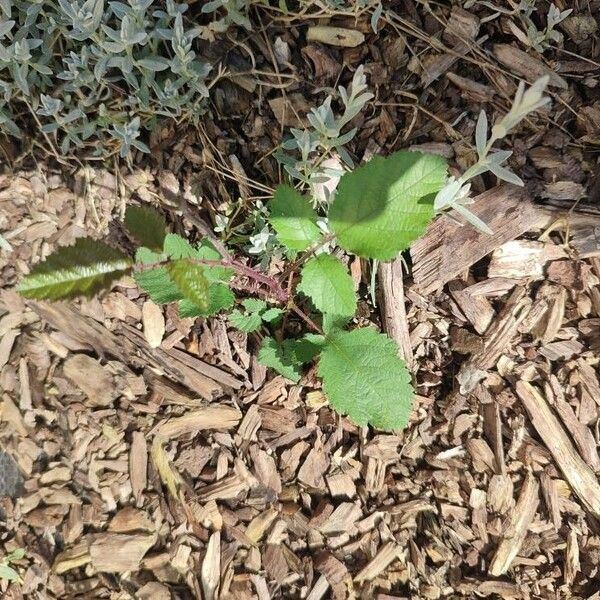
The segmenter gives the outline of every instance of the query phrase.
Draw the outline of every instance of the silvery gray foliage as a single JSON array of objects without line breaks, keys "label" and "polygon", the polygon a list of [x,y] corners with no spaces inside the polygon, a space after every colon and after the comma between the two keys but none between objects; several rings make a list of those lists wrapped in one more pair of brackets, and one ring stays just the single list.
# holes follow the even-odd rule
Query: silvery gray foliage
[{"label": "silvery gray foliage", "polygon": [[562,11],[554,4],[550,4],[546,19],[546,27],[540,31],[532,20],[531,15],[535,8],[533,0],[522,0],[520,7],[521,16],[526,28],[527,40],[530,45],[539,52],[542,52],[551,46],[551,42],[561,44],[563,40],[562,33],[555,29],[558,24],[571,14],[573,9],[567,9]]},{"label": "silvery gray foliage", "polygon": [[84,0],[49,2],[41,0],[0,0],[0,130],[20,138],[24,126],[29,126],[28,110],[33,111],[45,134],[55,143],[62,154],[68,155],[78,148],[89,147],[92,154],[105,155],[118,149],[122,157],[133,147],[146,152],[149,148],[138,139],[144,129],[150,129],[157,117],[189,117],[202,113],[208,93],[206,80],[211,68],[196,52],[196,41],[202,34],[201,28],[186,20],[188,5],[169,0],[162,2],[151,0]]},{"label": "silvery gray foliage", "polygon": [[338,170],[323,168],[322,163],[328,158],[337,154],[350,169],[354,166],[350,156],[344,147],[356,135],[356,128],[341,132],[345,127],[365,106],[374,97],[368,90],[362,64],[355,72],[351,83],[347,90],[343,85],[337,89],[344,109],[341,115],[337,117],[332,107],[333,96],[329,95],[320,106],[312,109],[307,116],[311,129],[290,128],[291,138],[282,143],[282,151],[275,153],[276,157],[290,176],[311,188],[315,185],[326,181],[331,177],[337,177],[341,174]]},{"label": "silvery gray foliage", "polygon": [[492,151],[494,144],[507,136],[508,132],[516,126],[530,114],[547,104],[551,100],[543,95],[549,80],[548,75],[540,78],[526,90],[524,82],[520,82],[513,103],[509,112],[493,125],[490,136],[488,138],[488,120],[484,109],[480,112],[476,126],[475,135],[475,144],[478,158],[477,162],[470,167],[459,177],[449,177],[445,185],[436,196],[434,203],[434,207],[437,212],[453,209],[462,216],[468,222],[481,231],[491,233],[490,228],[466,207],[474,201],[470,196],[470,190],[471,184],[467,182],[477,176],[489,171],[499,179],[522,187],[524,182],[503,163],[512,155],[512,151],[502,150]]}]

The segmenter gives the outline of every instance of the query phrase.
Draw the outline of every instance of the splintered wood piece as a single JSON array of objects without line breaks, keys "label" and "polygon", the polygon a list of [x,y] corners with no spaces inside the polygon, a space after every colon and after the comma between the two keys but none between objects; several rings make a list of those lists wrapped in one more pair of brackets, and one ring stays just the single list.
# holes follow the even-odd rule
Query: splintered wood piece
[{"label": "splintered wood piece", "polygon": [[121,322],[119,331],[122,335],[118,336],[91,318],[82,315],[72,307],[68,305],[29,301],[27,305],[58,331],[67,332],[70,337],[102,355],[114,356],[125,364],[130,364],[138,368],[145,368],[151,366],[160,370],[171,379],[180,383],[207,400],[212,400],[223,394],[223,385],[238,389],[243,383],[224,371],[174,348],[167,351],[160,348],[152,349],[147,343],[142,333],[134,328]]},{"label": "splintered wood piece", "polygon": [[563,89],[568,89],[568,85],[566,81],[541,61],[529,54],[519,49],[515,45],[503,44],[495,44],[493,50],[494,54],[499,61],[513,71],[517,73],[531,83],[543,76],[550,76],[549,85],[555,87]]},{"label": "splintered wood piece", "polygon": [[556,531],[560,529],[561,524],[560,501],[559,493],[555,482],[547,472],[543,472],[540,477],[541,489],[545,504],[553,524]]},{"label": "splintered wood piece", "polygon": [[147,483],[147,468],[148,456],[145,437],[144,433],[140,431],[134,431],[132,435],[132,440],[129,457],[129,474],[133,496],[138,507],[143,503],[142,495]]},{"label": "splintered wood piece", "polygon": [[371,581],[380,575],[389,565],[402,556],[402,549],[394,542],[390,541],[383,545],[369,563],[353,578],[358,583],[365,581]]},{"label": "splintered wood piece", "polygon": [[156,348],[160,346],[165,332],[165,322],[162,309],[151,300],[144,301],[142,308],[142,320],[144,333],[146,340],[151,348]]},{"label": "splintered wood piece", "polygon": [[489,574],[495,577],[501,576],[507,572],[518,553],[526,537],[528,529],[535,515],[539,502],[539,485],[532,475],[528,474],[523,483],[517,503],[505,526],[503,538],[498,547],[490,564]]},{"label": "splintered wood piece", "polygon": [[523,381],[518,381],[516,385],[516,392],[523,403],[538,434],[552,455],[555,461],[573,490],[580,499],[585,508],[598,518],[600,517],[600,486],[594,473],[577,452],[571,441],[558,420],[553,413],[544,396],[532,385]]},{"label": "splintered wood piece", "polygon": [[84,354],[75,354],[67,359],[64,364],[63,369],[64,375],[70,379],[74,384],[84,392],[92,406],[103,407],[110,406],[117,395],[113,379],[109,371],[101,365],[99,361]]},{"label": "splintered wood piece", "polygon": [[323,551],[317,554],[314,563],[315,569],[325,577],[332,589],[332,600],[345,600],[351,596],[352,582],[348,569],[344,563],[339,560],[332,554],[326,551]]},{"label": "splintered wood piece", "polygon": [[[208,429],[224,429],[234,427],[241,420],[241,414],[236,408],[225,406],[215,406],[211,405],[175,418],[164,421],[158,425],[152,445],[151,452],[152,459],[161,479],[173,496],[177,496],[177,491],[182,481],[181,476],[171,464],[164,448],[165,443],[172,439],[185,434],[194,433]],[[225,480],[212,485],[222,486]],[[235,497],[239,491],[225,497]],[[224,497],[217,495],[213,498]],[[239,479],[235,475],[233,479]],[[209,500],[212,496],[204,499]]]},{"label": "splintered wood piece", "polygon": [[139,569],[142,560],[147,551],[156,543],[157,538],[156,534],[149,535],[145,534],[130,534],[104,533],[97,536],[90,544],[89,553],[92,564],[97,571],[104,572],[120,572],[135,571]]},{"label": "splintered wood piece", "polygon": [[493,278],[501,277],[512,278],[524,278],[539,279],[543,278],[545,264],[549,261],[566,257],[567,253],[563,247],[552,244],[531,240],[513,240],[502,245],[493,252],[488,268],[488,277]]},{"label": "splintered wood piece", "polygon": [[565,582],[567,586],[571,586],[575,580],[577,573],[581,570],[580,557],[578,540],[576,531],[571,525],[567,539],[565,558]]},{"label": "splintered wood piece", "polygon": [[204,600],[216,600],[218,597],[218,590],[220,582],[221,572],[221,540],[219,531],[215,531],[211,536],[208,542],[204,559],[202,563],[201,572],[201,580]]},{"label": "splintered wood piece", "polygon": [[464,315],[473,326],[476,332],[483,335],[493,320],[496,314],[490,302],[483,295],[473,295],[469,293],[469,288],[464,289],[460,282],[456,281],[449,284],[449,291]]},{"label": "splintered wood piece", "polygon": [[317,580],[315,584],[306,598],[306,600],[320,600],[324,597],[327,592],[329,588],[329,584],[327,580],[323,574]]},{"label": "splintered wood piece", "polygon": [[356,528],[356,523],[362,515],[361,507],[356,504],[349,502],[345,502],[340,504],[319,528],[320,532],[326,535],[331,535],[344,532],[350,532]]},{"label": "splintered wood piece", "polygon": [[381,292],[382,316],[383,329],[398,345],[400,355],[404,360],[410,371],[414,365],[414,360],[406,312],[402,266],[402,260],[398,258],[393,261],[380,263],[378,271]]},{"label": "splintered wood piece", "polygon": [[500,357],[506,350],[517,333],[521,324],[528,315],[532,302],[524,288],[519,287],[513,291],[503,309],[490,327],[484,339],[483,347],[462,364],[457,377],[461,385],[461,393],[467,393],[472,392],[476,385],[485,375],[486,370],[494,366]]},{"label": "splintered wood piece", "polygon": [[[417,290],[422,294],[428,294],[441,287],[447,282],[456,278],[472,265],[503,244],[516,238],[530,229],[536,228],[544,215],[531,201],[526,191],[522,188],[510,185],[502,185],[477,196],[469,209],[487,224],[494,233],[490,234],[480,232],[468,224],[461,226],[449,218],[443,217],[436,219],[428,228],[424,236],[415,241],[410,250],[413,261],[413,276]],[[460,216],[452,214],[459,222]]]},{"label": "splintered wood piece", "polygon": [[238,424],[242,415],[238,409],[230,406],[214,405],[210,405],[175,418],[169,419],[161,423],[156,430],[156,436],[166,439],[171,439],[189,433],[195,433],[202,430],[212,429],[228,429]]}]

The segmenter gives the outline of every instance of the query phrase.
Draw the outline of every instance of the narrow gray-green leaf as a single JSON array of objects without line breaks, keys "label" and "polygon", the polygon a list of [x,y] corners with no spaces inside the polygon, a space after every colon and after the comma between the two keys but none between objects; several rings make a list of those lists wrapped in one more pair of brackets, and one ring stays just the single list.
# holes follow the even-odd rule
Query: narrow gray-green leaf
[{"label": "narrow gray-green leaf", "polygon": [[66,298],[72,298],[78,295],[90,296],[98,291],[107,287],[130,269],[132,262],[128,256],[102,242],[86,238],[79,238],[73,246],[63,247],[52,254],[43,262],[35,266],[30,273],[22,280],[17,289],[25,298],[55,300]]},{"label": "narrow gray-green leaf", "polygon": [[280,185],[276,191],[274,197],[269,206],[270,210],[269,220],[276,232],[280,243],[293,250],[301,251],[306,249],[321,239],[321,232],[316,224],[317,216],[309,201],[293,188],[286,185]]}]

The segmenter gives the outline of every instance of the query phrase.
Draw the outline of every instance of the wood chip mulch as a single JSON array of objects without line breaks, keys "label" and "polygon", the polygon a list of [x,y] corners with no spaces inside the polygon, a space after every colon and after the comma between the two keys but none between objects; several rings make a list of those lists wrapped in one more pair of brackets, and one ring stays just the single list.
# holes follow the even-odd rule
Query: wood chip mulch
[{"label": "wood chip mulch", "polygon": [[[27,555],[15,565],[24,578],[21,586],[2,584],[6,598],[341,598],[527,598],[592,597],[598,589],[600,550],[599,420],[600,258],[578,259],[553,235],[530,234],[538,225],[524,215],[499,230],[486,258],[455,252],[452,266],[439,251],[439,231],[477,247],[477,234],[446,219],[437,221],[413,252],[415,279],[405,284],[409,345],[419,391],[410,429],[395,435],[357,428],[329,410],[312,371],[296,386],[268,373],[253,359],[254,342],[216,318],[206,323],[180,318],[172,308],[151,308],[156,319],[144,320],[149,304],[128,278],[100,299],[65,303],[24,302],[13,289],[16,280],[38,257],[84,233],[103,234],[118,200],[110,175],[100,171],[86,187],[87,196],[68,191],[56,177],[6,177],[1,180],[0,209],[16,227],[0,264],[4,285],[0,295],[0,436],[3,452],[13,457],[25,481],[19,498],[1,500],[0,542],[6,553],[23,546]],[[522,213],[543,224],[550,216],[524,201]],[[510,214],[515,195],[500,187],[494,193]],[[445,291],[430,292],[430,272],[437,270]]]}]

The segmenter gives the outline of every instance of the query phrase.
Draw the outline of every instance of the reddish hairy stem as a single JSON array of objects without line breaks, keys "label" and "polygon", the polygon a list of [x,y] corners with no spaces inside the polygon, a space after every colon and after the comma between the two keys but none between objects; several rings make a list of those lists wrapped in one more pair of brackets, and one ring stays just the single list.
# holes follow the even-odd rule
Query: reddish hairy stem
[{"label": "reddish hairy stem", "polygon": [[320,327],[293,302],[290,307],[293,312],[294,312],[310,326],[313,330],[322,335],[324,335],[324,333]]},{"label": "reddish hairy stem", "polygon": [[[239,274],[267,287],[270,293],[277,302],[285,305],[289,299],[289,294],[274,277],[269,276],[262,273],[253,268],[238,261],[230,259],[225,259],[217,260],[205,259],[185,258],[194,264],[206,266],[219,266],[233,269]],[[136,265],[136,269],[140,271],[160,267],[172,262],[171,260],[160,261],[160,262]]]}]

